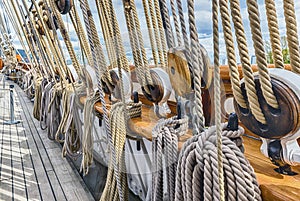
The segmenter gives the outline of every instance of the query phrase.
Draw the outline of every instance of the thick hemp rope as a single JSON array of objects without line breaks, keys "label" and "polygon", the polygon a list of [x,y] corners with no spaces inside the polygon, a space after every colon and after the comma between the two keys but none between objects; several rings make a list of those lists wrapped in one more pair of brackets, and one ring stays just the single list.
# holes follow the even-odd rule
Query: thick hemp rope
[{"label": "thick hemp rope", "polygon": [[48,130],[48,138],[52,140],[55,140],[56,134],[60,125],[62,116],[61,113],[60,109],[61,103],[62,90],[61,85],[60,83],[57,83],[50,89],[49,94],[49,98],[50,102],[48,106]]},{"label": "thick hemp rope", "polygon": [[[247,45],[246,36],[244,30],[244,28],[240,11],[240,6],[239,1],[235,0],[231,0],[230,3],[231,8],[231,12],[234,24],[236,38],[238,38],[237,42],[242,65],[242,70],[244,75],[245,85],[247,95],[249,104],[249,106],[251,109],[256,118],[262,123],[266,123],[266,121],[262,112],[260,106],[256,92],[256,85],[255,87],[253,72],[251,66]],[[225,11],[225,2],[223,7],[224,13]],[[228,11],[228,7],[226,6],[227,7],[227,11]]]},{"label": "thick hemp rope", "polygon": [[195,133],[199,133],[203,131],[205,126],[205,121],[203,113],[202,92],[201,87],[201,83],[203,72],[203,62],[198,35],[198,33],[196,25],[195,13],[194,4],[194,0],[188,0],[188,12],[190,33],[190,37],[191,61],[194,78],[194,105],[193,112],[195,112],[195,115],[193,116],[194,132]]},{"label": "thick hemp rope", "polygon": [[[188,117],[186,116],[182,119],[178,119],[177,117],[173,117],[165,120],[160,120],[157,124],[152,131],[152,190],[151,199],[152,201],[169,200],[174,200],[175,190],[175,178],[177,165],[178,145],[178,138],[186,133],[188,129]],[[167,185],[167,194],[164,194],[164,186],[165,182]]]},{"label": "thick hemp rope", "polygon": [[275,96],[272,88],[271,79],[269,75],[266,56],[263,39],[262,36],[260,24],[259,11],[257,3],[257,0],[247,0],[247,4],[249,16],[250,24],[252,35],[252,39],[254,44],[254,48],[259,72],[260,88],[261,86],[262,93],[265,99],[268,104],[269,105],[274,108],[277,109],[279,108],[277,100]]},{"label": "thick hemp rope", "polygon": [[219,19],[218,21],[219,15],[219,1],[217,0],[213,0],[212,5],[212,12],[213,12],[212,16],[213,24],[213,32],[214,54],[214,102],[215,114],[216,136],[217,136],[216,141],[218,153],[218,172],[219,184],[220,200],[223,201],[225,200],[224,177],[223,165],[222,150],[222,118],[221,113],[222,115],[221,104],[221,88],[220,84],[221,80],[220,77],[219,56]]},{"label": "thick hemp rope", "polygon": [[93,161],[93,124],[95,115],[93,114],[95,102],[99,101],[99,94],[96,93],[96,94],[92,96],[87,98],[85,103],[84,106],[83,112],[84,118],[84,132],[82,138],[82,161],[80,170],[84,175],[88,174],[89,168]]},{"label": "thick hemp rope", "polygon": [[135,70],[136,70],[139,83],[142,87],[144,87],[147,93],[151,93],[150,92],[147,86],[152,85],[153,85],[152,77],[151,76],[148,62],[145,48],[144,43],[142,36],[141,30],[140,23],[134,0],[129,0],[127,1],[123,1],[125,16],[127,27],[129,34],[130,42],[132,50],[134,60],[135,64]]},{"label": "thick hemp rope", "polygon": [[283,0],[284,6],[284,12],[286,24],[288,45],[290,54],[290,60],[291,66],[293,71],[299,74],[300,74],[300,61],[299,44],[297,26],[296,16],[295,13],[294,0],[285,0],[284,2]]},{"label": "thick hemp rope", "polygon": [[284,68],[284,64],[283,59],[281,44],[279,31],[278,22],[275,4],[275,1],[273,0],[265,0],[266,12],[268,21],[268,25],[269,29],[270,37],[272,49],[272,54],[274,59],[275,67],[278,68]]},{"label": "thick hemp rope", "polygon": [[[216,140],[216,127],[212,127],[198,135],[191,138],[185,143],[180,153],[178,162],[176,179],[175,198],[176,201],[192,200],[220,200],[218,169],[217,148],[215,144]],[[259,187],[256,178],[255,174],[249,162],[246,160],[244,155],[235,143],[231,139],[239,138],[244,132],[243,128],[239,127],[238,131],[230,131],[226,130],[227,124],[222,124],[222,155],[224,168],[225,182],[225,196],[230,200],[261,200]]]}]

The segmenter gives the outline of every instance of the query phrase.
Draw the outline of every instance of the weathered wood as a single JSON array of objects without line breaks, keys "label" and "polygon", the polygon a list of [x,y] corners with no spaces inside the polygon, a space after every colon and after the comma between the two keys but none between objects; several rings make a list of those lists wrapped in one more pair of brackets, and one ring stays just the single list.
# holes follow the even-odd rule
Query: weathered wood
[{"label": "weathered wood", "polygon": [[0,123],[0,174],[1,178],[0,183],[0,200],[88,200],[93,200],[93,198],[84,185],[81,178],[78,173],[76,174],[66,160],[61,157],[61,149],[60,145],[47,139],[47,133],[41,130],[37,125],[39,125],[38,121],[34,120],[31,115],[32,108],[32,104],[18,86],[16,89],[19,93],[20,103],[17,98],[15,100],[15,110],[16,118],[24,120],[20,124],[11,126],[2,124],[4,121],[9,119],[9,100],[8,95],[0,96]]}]

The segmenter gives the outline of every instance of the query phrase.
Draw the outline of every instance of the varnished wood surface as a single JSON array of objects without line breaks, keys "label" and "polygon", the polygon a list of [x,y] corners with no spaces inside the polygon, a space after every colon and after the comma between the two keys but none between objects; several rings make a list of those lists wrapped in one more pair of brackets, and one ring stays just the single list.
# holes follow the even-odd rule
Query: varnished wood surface
[{"label": "varnished wood surface", "polygon": [[[274,171],[275,165],[272,164],[270,160],[263,155],[260,151],[261,142],[257,140],[251,139],[247,137],[244,137],[245,153],[246,158],[249,160],[256,174],[262,192],[262,196],[264,201],[285,201],[289,200],[294,201],[300,201],[300,167],[293,167],[292,170],[299,174],[295,176],[290,176],[282,175]],[[148,102],[148,105],[143,105],[142,112],[142,116],[138,118],[131,119],[128,123],[129,128],[132,134],[136,134],[147,139],[151,141],[152,139],[152,130],[156,124],[158,120],[154,113],[152,108]],[[230,92],[231,87],[229,80],[228,67],[224,66],[221,66],[221,72],[223,81],[227,84],[226,92]],[[192,136],[190,130],[186,135],[182,136],[179,140],[179,150],[185,141]],[[96,102],[95,107],[96,111],[102,112],[101,104]],[[86,98],[82,97],[80,102],[84,103]],[[258,67],[252,66],[253,70],[256,71]],[[290,65],[286,65],[286,69],[290,69]],[[248,132],[246,128],[246,133],[252,135],[254,134]],[[169,116],[175,115],[174,113]],[[270,65],[269,67],[275,67]],[[108,103],[108,108],[110,108]],[[171,112],[175,112],[174,110]]]},{"label": "varnished wood surface", "polygon": [[277,167],[271,163],[269,159],[264,156],[260,151],[261,142],[259,141],[244,137],[245,153],[246,158],[250,161],[251,164],[254,169],[262,192],[262,196],[264,201],[300,201],[300,167],[294,167],[291,169],[299,175],[293,176],[288,176],[277,173],[273,169]]},{"label": "varnished wood surface", "polygon": [[[281,201],[300,201],[300,175],[290,176],[282,175],[274,171],[275,165],[272,164],[270,160],[263,155],[260,151],[261,142],[257,140],[251,139],[247,137],[243,137],[244,141],[245,149],[245,156],[250,162],[255,171],[262,193],[263,200],[268,201],[272,201],[276,200]],[[143,106],[142,112],[142,116],[139,118],[134,118],[129,121],[128,125],[132,133],[132,134],[136,134],[147,139],[151,141],[152,139],[152,128],[157,124],[158,119],[153,112],[153,108],[147,106]],[[179,150],[185,141],[192,136],[190,130],[186,135],[182,136],[179,140]],[[101,104],[96,102],[95,108],[97,111],[102,112]],[[292,168],[296,173],[300,174],[300,167],[294,167]],[[81,101],[85,101],[85,98],[82,98]]]}]

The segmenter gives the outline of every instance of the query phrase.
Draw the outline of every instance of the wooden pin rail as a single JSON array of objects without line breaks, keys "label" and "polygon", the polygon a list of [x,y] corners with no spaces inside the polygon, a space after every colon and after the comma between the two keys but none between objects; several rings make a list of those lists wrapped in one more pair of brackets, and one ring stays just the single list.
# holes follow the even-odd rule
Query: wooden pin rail
[{"label": "wooden pin rail", "polygon": [[[246,137],[244,137],[245,155],[250,162],[255,171],[262,193],[262,197],[264,201],[272,201],[276,200],[281,201],[292,200],[296,201],[300,200],[300,167],[294,167],[291,169],[299,175],[293,176],[288,176],[280,174],[274,171],[277,166],[273,165],[270,160],[263,155],[260,151],[261,141]],[[142,116],[140,117],[131,119],[128,123],[129,130],[134,134],[138,135],[150,141],[152,140],[152,131],[158,120],[154,113],[150,102],[145,100],[142,95],[139,99],[143,102],[142,111]],[[225,84],[226,93],[232,94],[228,66],[220,66],[221,76],[222,79]],[[179,138],[179,150],[180,150],[184,142],[192,136],[191,130],[189,130],[187,134]],[[168,103],[173,113],[169,115],[174,117],[176,110],[176,105],[173,101]],[[100,102],[95,104],[95,110],[101,113],[103,112],[102,107]],[[81,97],[79,101],[83,104],[85,103],[86,97]],[[258,71],[257,66],[252,66],[253,71]],[[107,106],[109,110],[110,108],[109,100],[107,98]],[[286,69],[291,70],[290,65],[285,65]],[[242,78],[241,66],[239,67],[240,74]],[[246,128],[246,134],[255,135],[248,132]],[[270,68],[274,68],[274,65],[269,65]]]}]

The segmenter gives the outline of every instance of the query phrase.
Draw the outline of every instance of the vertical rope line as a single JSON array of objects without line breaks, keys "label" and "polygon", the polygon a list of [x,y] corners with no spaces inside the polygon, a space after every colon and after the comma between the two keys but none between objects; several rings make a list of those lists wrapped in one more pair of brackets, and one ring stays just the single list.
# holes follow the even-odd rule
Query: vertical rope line
[{"label": "vertical rope line", "polygon": [[222,115],[221,106],[221,96],[220,98],[221,90],[220,84],[221,80],[220,77],[219,56],[219,22],[218,24],[219,11],[218,13],[219,5],[218,0],[213,0],[212,10],[213,14],[213,31],[214,53],[214,90],[215,112],[215,120],[217,140],[218,160],[218,171],[220,199],[221,201],[225,201],[224,177],[222,153],[222,134],[221,113]]},{"label": "vertical rope line", "polygon": [[158,66],[158,57],[156,49],[157,51],[157,49],[153,34],[153,30],[155,33],[155,29],[152,28],[151,23],[151,19],[149,15],[148,5],[147,0],[142,0],[143,4],[144,12],[146,20],[146,23],[148,28],[148,32],[150,40],[152,51],[153,58],[155,66]]},{"label": "vertical rope line", "polygon": [[241,91],[240,84],[240,78],[236,63],[236,59],[235,52],[234,43],[232,34],[232,30],[230,21],[230,17],[228,7],[228,1],[226,0],[224,1],[219,1],[220,6],[220,10],[222,21],[223,30],[226,47],[227,53],[228,62],[230,75],[230,79],[234,97],[238,104],[240,106],[244,108],[248,108],[245,100]]},{"label": "vertical rope line", "polygon": [[267,14],[268,24],[271,42],[273,58],[274,58],[275,67],[278,68],[284,68],[284,65],[282,51],[280,39],[280,37],[276,9],[274,0],[265,0],[266,14]]},{"label": "vertical rope line", "polygon": [[188,10],[190,29],[191,51],[191,58],[194,75],[195,101],[194,105],[195,115],[194,124],[195,122],[195,128],[196,133],[199,133],[203,131],[205,126],[205,119],[203,113],[202,93],[201,86],[201,82],[203,71],[203,63],[202,56],[200,52],[200,46],[198,37],[198,33],[196,25],[195,15],[194,4],[194,0],[188,0]]},{"label": "vertical rope line", "polygon": [[[154,0],[154,4],[156,15],[158,25],[158,29],[160,36],[160,42],[162,45],[162,49],[163,61],[161,61],[162,63],[163,68],[166,69],[167,65],[167,49],[166,38],[163,25],[162,18],[160,10],[159,2],[158,0]],[[166,21],[167,27],[171,25],[170,22],[169,15],[163,19]],[[173,33],[172,36],[173,38]],[[171,28],[170,30],[172,30]]]},{"label": "vertical rope line", "polygon": [[155,40],[158,53],[159,59],[161,65],[164,65],[164,59],[162,43],[160,41],[160,31],[157,23],[157,13],[155,11],[155,0],[150,0],[152,1],[148,1],[149,8],[152,22],[152,26],[154,31]]},{"label": "vertical rope line", "polygon": [[252,112],[256,119],[258,119],[260,122],[265,123],[264,114],[262,113],[256,92],[256,87],[254,82],[254,78],[249,57],[248,48],[242,20],[242,18],[240,10],[240,5],[238,0],[231,0],[230,2],[231,14],[233,21],[234,25],[235,33],[237,39],[239,54],[241,59],[242,67],[242,72],[243,70],[245,84],[246,92],[248,98],[249,106]]},{"label": "vertical rope line", "polygon": [[177,15],[175,2],[174,0],[170,0],[171,7],[172,11],[173,19],[175,27],[176,32],[177,44],[178,46],[182,46],[183,43],[180,30],[180,26],[178,21],[178,17]]},{"label": "vertical rope line", "polygon": [[76,7],[72,7],[69,14],[74,27],[81,44],[82,47],[84,51],[89,65],[92,66],[93,61],[91,51],[87,40],[86,35],[83,28],[82,24],[77,11],[75,8]]},{"label": "vertical rope line", "polygon": [[186,24],[185,20],[184,13],[182,5],[182,1],[180,0],[176,0],[178,11],[181,28],[181,32],[182,32],[184,46],[186,51],[185,50],[185,54],[189,69],[193,76],[193,73],[191,61],[190,49],[188,36],[187,31]]},{"label": "vertical rope line", "polygon": [[[260,25],[259,11],[258,7],[257,0],[247,0],[248,11],[249,15],[250,24],[252,35],[252,39],[254,44],[255,54],[256,55],[259,72],[259,75],[260,85],[263,95],[266,100],[267,103],[272,107],[277,109],[279,108],[278,103],[273,91],[271,81],[268,70],[267,65],[266,55],[263,40]],[[258,120],[262,123],[265,123],[262,118]]]},{"label": "vertical rope line", "polygon": [[290,60],[291,66],[293,71],[299,74],[300,74],[300,61],[299,44],[297,26],[296,16],[295,13],[294,0],[285,0],[283,1],[284,5],[284,12],[286,24],[288,45],[290,54]]}]

